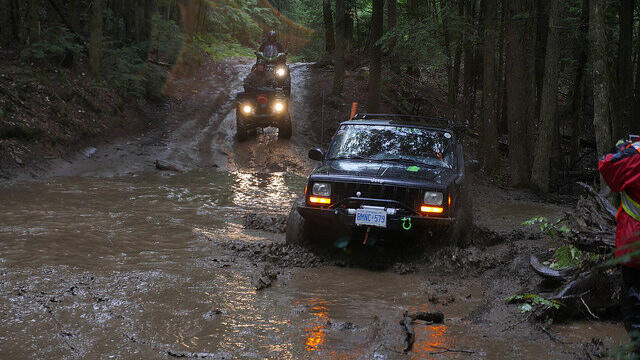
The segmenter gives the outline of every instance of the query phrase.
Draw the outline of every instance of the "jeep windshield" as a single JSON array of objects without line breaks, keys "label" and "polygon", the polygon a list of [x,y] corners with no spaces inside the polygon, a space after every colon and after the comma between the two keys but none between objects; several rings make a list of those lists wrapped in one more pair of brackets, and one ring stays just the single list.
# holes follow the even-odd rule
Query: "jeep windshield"
[{"label": "jeep windshield", "polygon": [[451,140],[452,136],[449,132],[416,127],[385,125],[348,124],[343,125],[338,129],[327,155],[328,160],[347,159],[363,159],[375,161],[387,161],[405,163],[415,163],[451,169],[455,167],[455,158]]}]

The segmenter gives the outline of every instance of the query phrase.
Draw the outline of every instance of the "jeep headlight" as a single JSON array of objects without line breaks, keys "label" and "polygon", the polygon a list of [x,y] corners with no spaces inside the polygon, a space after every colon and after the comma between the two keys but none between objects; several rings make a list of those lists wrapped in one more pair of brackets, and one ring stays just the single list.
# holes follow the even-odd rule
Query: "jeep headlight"
[{"label": "jeep headlight", "polygon": [[275,112],[279,113],[283,111],[285,107],[284,103],[280,101],[277,102],[276,101],[273,107],[273,108]]},{"label": "jeep headlight", "polygon": [[312,193],[314,196],[329,197],[331,196],[331,185],[328,183],[318,182],[313,184]]},{"label": "jeep headlight", "polygon": [[425,204],[432,205],[441,205],[443,202],[443,193],[439,192],[426,191],[424,195],[424,199],[423,203]]},{"label": "jeep headlight", "polygon": [[246,104],[242,106],[242,112],[247,115],[252,113],[253,109],[251,105],[247,104]]},{"label": "jeep headlight", "polygon": [[286,70],[284,67],[278,67],[276,70],[276,76],[281,78],[286,76],[287,71]]}]

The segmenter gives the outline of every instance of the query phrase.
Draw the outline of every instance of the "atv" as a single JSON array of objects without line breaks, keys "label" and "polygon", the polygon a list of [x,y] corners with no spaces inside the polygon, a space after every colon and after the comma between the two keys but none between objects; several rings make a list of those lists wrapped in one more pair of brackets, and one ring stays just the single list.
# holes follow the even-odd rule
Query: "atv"
[{"label": "atv", "polygon": [[[282,88],[286,95],[290,95],[291,91],[291,79],[289,66],[286,63],[286,53],[279,53],[275,45],[267,45],[262,52],[255,52],[257,59],[256,64],[261,63],[265,64],[267,71],[273,72],[278,82],[278,87]],[[254,64],[252,71],[254,70],[255,66]]]},{"label": "atv", "polygon": [[243,141],[247,139],[248,132],[256,128],[273,126],[279,128],[279,137],[289,139],[292,134],[292,124],[291,117],[289,113],[289,97],[282,89],[274,88],[259,88],[257,92],[247,93],[246,92],[240,93],[237,97],[236,118],[237,132],[236,136],[238,141]]}]

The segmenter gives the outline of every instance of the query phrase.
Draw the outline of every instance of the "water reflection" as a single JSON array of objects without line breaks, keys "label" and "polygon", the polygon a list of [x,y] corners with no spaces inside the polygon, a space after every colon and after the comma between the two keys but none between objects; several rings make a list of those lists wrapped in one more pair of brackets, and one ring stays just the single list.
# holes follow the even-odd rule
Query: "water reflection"
[{"label": "water reflection", "polygon": [[329,319],[327,304],[328,306],[328,301],[323,299],[315,298],[306,300],[311,308],[311,313],[314,317],[310,326],[305,329],[305,350],[308,352],[317,352],[326,341],[327,331],[327,322]]},{"label": "water reflection", "polygon": [[447,333],[447,326],[444,324],[439,325],[423,326],[416,324],[415,328],[416,338],[410,357],[410,359],[432,359],[434,354],[442,352],[445,349],[450,347],[451,340]]}]

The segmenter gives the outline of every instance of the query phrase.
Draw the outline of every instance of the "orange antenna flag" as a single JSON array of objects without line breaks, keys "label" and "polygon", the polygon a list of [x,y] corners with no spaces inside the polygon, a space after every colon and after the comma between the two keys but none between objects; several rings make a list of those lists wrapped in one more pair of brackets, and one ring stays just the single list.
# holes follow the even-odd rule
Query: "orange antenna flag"
[{"label": "orange antenna flag", "polygon": [[358,102],[353,102],[352,105],[351,110],[350,119],[353,119],[357,113]]}]

